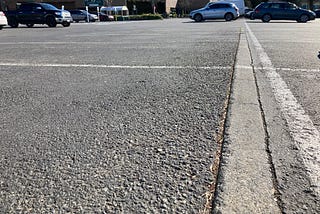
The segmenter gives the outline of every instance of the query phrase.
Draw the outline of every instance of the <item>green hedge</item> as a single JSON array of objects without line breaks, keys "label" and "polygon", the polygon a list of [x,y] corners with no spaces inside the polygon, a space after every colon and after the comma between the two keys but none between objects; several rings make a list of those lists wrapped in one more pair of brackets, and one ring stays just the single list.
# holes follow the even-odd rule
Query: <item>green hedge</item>
[{"label": "green hedge", "polygon": [[130,18],[128,19],[133,20],[159,20],[163,19],[161,15],[159,14],[143,14],[141,15],[130,15]]}]

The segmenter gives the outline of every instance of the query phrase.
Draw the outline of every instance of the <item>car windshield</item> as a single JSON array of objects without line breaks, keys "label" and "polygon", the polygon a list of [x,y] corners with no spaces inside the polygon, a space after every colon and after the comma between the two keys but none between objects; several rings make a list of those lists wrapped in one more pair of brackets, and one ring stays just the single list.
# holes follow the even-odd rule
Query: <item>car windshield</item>
[{"label": "car windshield", "polygon": [[286,7],[284,8],[289,9],[295,9],[298,7],[296,5],[291,3],[291,4],[286,5]]},{"label": "car windshield", "polygon": [[89,13],[85,10],[81,10],[82,13],[86,14]]},{"label": "car windshield", "polygon": [[58,10],[55,6],[48,4],[44,3],[42,4],[41,4],[44,9],[49,10]]},{"label": "car windshield", "polygon": [[210,2],[204,7],[208,7],[213,4],[213,2]]}]

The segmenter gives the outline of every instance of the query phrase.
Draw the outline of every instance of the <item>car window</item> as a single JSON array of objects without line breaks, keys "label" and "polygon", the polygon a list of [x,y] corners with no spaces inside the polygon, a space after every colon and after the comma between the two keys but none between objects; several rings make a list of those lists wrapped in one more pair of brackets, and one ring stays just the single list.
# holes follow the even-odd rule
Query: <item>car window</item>
[{"label": "car window", "polygon": [[42,10],[41,6],[37,5],[32,5],[32,11]]},{"label": "car window", "polygon": [[278,3],[274,3],[272,4],[271,4],[269,8],[275,9],[279,9],[283,7],[280,6],[282,5]]},{"label": "car window", "polygon": [[219,8],[219,4],[213,4],[208,7],[211,9],[215,9]]},{"label": "car window", "polygon": [[50,4],[44,3],[41,4],[44,9],[49,10],[58,10],[56,7]]},{"label": "car window", "polygon": [[228,4],[221,4],[221,8],[229,8],[232,7]]},{"label": "car window", "polygon": [[270,4],[264,3],[261,4],[256,7],[256,9],[261,8],[265,8],[263,9],[269,8]]},{"label": "car window", "polygon": [[32,5],[30,4],[22,4],[20,7],[21,10],[26,10],[27,11],[32,10]]},{"label": "car window", "polygon": [[292,10],[296,9],[297,6],[294,4],[285,4],[284,7],[284,9]]}]

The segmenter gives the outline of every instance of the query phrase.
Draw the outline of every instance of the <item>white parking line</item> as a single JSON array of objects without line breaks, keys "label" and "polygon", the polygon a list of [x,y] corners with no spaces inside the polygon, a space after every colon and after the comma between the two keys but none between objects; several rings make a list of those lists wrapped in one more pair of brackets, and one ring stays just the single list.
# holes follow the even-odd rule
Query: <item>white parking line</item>
[{"label": "white parking line", "polygon": [[[290,68],[276,67],[278,68],[272,67],[268,67],[262,66],[264,67],[255,67],[258,69],[268,69],[266,70],[274,69],[278,71],[282,71],[297,72],[315,73],[320,73],[320,69],[313,69],[307,68],[309,69],[301,68]],[[238,65],[235,67],[242,69],[252,69],[252,67],[248,66]]]},{"label": "white parking line", "polygon": [[302,107],[298,102],[284,81],[273,66],[270,59],[246,22],[247,32],[253,43],[258,54],[260,61],[262,62],[263,68],[269,80],[276,99],[286,120],[292,137],[298,148],[311,180],[311,187],[319,197],[320,195],[320,138],[319,131],[315,127],[313,123]]},{"label": "white parking line", "polygon": [[[27,63],[1,63],[0,61],[0,66],[7,66],[28,67],[84,67],[91,68],[116,68],[137,69],[198,69],[214,70],[218,69],[227,70],[232,68],[232,66],[164,66],[158,65],[160,66],[138,65],[107,65],[99,64],[101,65],[89,64],[49,64]],[[302,69],[282,68],[277,68],[263,67],[263,69],[269,69],[267,70],[273,69],[283,71],[292,71],[316,73],[319,72],[320,74],[320,69],[306,69],[300,68]],[[237,65],[236,68],[243,69],[251,69],[253,68],[249,66]]]},{"label": "white parking line", "polygon": [[69,67],[90,68],[114,68],[119,69],[117,68],[130,69],[195,69],[216,70],[225,70],[232,69],[232,67],[230,66],[164,66],[158,65],[160,66],[142,65],[109,65],[81,64],[48,64],[28,63],[0,63],[0,66],[6,66],[27,67]]}]

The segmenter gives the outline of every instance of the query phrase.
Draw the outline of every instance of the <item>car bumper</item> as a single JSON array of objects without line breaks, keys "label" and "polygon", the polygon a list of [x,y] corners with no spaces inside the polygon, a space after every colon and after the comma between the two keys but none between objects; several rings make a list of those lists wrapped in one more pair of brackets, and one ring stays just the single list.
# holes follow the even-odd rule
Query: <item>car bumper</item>
[{"label": "car bumper", "polygon": [[6,19],[0,19],[0,25],[3,26],[8,24]]},{"label": "car bumper", "polygon": [[56,18],[56,20],[57,23],[62,23],[66,22],[70,23],[74,21],[73,20],[71,17],[65,17],[63,18],[60,17]]}]

